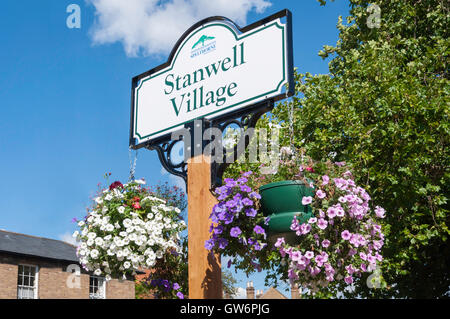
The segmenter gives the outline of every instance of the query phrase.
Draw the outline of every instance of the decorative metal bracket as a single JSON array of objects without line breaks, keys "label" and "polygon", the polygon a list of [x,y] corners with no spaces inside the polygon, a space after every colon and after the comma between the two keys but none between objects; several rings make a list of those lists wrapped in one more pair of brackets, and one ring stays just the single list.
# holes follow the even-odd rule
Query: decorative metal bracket
[{"label": "decorative metal bracket", "polygon": [[156,150],[158,154],[159,159],[162,165],[169,173],[182,178],[185,182],[187,187],[187,162],[183,161],[178,164],[173,164],[171,160],[170,155],[174,145],[178,142],[182,140],[181,136],[179,140],[173,140],[155,145],[146,146],[147,149],[152,150]]},{"label": "decorative metal bracket", "polygon": [[[238,112],[231,114],[225,118],[210,121],[205,119],[198,120],[187,123],[184,129],[180,130],[179,134],[175,134],[179,138],[157,144],[146,145],[145,148],[157,151],[159,159],[164,168],[171,174],[181,177],[185,181],[187,190],[187,160],[195,156],[204,153],[208,141],[203,139],[205,131],[210,128],[216,128],[223,132],[229,125],[234,124],[240,128],[240,136],[236,145],[231,149],[227,149],[223,144],[222,135],[217,145],[221,146],[223,156],[220,161],[213,161],[211,164],[211,188],[221,185],[223,174],[226,168],[240,157],[247,148],[254,133],[250,128],[255,128],[258,119],[265,113],[271,110],[274,106],[274,100],[268,100],[251,106]],[[184,142],[184,160],[179,163],[173,163],[171,157],[171,153],[175,144],[182,141]],[[213,149],[211,156],[216,156]]]}]

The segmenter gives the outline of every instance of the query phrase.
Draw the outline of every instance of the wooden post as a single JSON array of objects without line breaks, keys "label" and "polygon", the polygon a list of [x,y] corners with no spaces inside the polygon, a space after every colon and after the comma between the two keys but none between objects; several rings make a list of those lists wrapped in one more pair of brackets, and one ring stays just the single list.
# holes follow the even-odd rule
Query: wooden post
[{"label": "wooden post", "polygon": [[189,299],[222,299],[222,287],[221,272],[220,255],[213,255],[204,247],[205,241],[210,238],[209,228],[211,222],[209,218],[213,207],[217,202],[216,198],[210,193],[211,177],[211,166],[207,157],[203,155],[199,155],[188,160],[187,176],[188,174],[188,265],[189,287]]}]

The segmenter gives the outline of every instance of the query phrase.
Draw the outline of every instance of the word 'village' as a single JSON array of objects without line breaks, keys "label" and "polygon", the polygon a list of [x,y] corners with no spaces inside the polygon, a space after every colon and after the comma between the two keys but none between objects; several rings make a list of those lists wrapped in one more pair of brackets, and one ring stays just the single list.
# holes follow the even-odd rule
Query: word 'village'
[{"label": "word 'village'", "polygon": [[244,41],[238,46],[233,46],[233,57],[226,57],[216,62],[182,76],[170,73],[166,76],[165,81],[166,88],[163,90],[168,96],[176,95],[170,99],[175,113],[178,116],[181,111],[190,112],[202,107],[212,105],[221,106],[226,102],[226,98],[234,96],[237,92],[238,86],[236,82],[232,82],[219,87],[214,91],[204,92],[204,86],[194,88],[191,92],[184,93],[177,96],[178,91],[205,80],[205,78],[210,78],[221,72],[225,72],[232,68],[238,67],[245,63],[244,56]]}]

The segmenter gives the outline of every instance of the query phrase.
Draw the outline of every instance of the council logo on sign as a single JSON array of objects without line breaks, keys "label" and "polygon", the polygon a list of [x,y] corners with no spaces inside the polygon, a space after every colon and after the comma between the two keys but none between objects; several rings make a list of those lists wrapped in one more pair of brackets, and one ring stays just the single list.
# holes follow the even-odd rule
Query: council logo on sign
[{"label": "council logo on sign", "polygon": [[215,37],[212,36],[202,35],[194,45],[192,46],[191,57],[192,58],[196,57],[200,55],[206,54],[215,50],[216,48],[216,44]]}]

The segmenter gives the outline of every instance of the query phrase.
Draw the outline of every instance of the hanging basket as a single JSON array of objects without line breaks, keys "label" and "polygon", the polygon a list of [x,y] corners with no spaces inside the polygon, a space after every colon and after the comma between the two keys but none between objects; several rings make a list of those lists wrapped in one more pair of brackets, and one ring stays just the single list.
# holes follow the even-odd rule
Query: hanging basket
[{"label": "hanging basket", "polygon": [[313,217],[311,205],[302,205],[302,198],[305,196],[314,196],[313,189],[307,186],[304,182],[297,180],[287,180],[264,185],[259,188],[261,208],[265,217],[271,217],[266,227],[268,231],[269,239],[284,237],[288,240],[296,237],[294,232],[290,228],[295,215],[301,224],[305,222],[310,218]]}]

